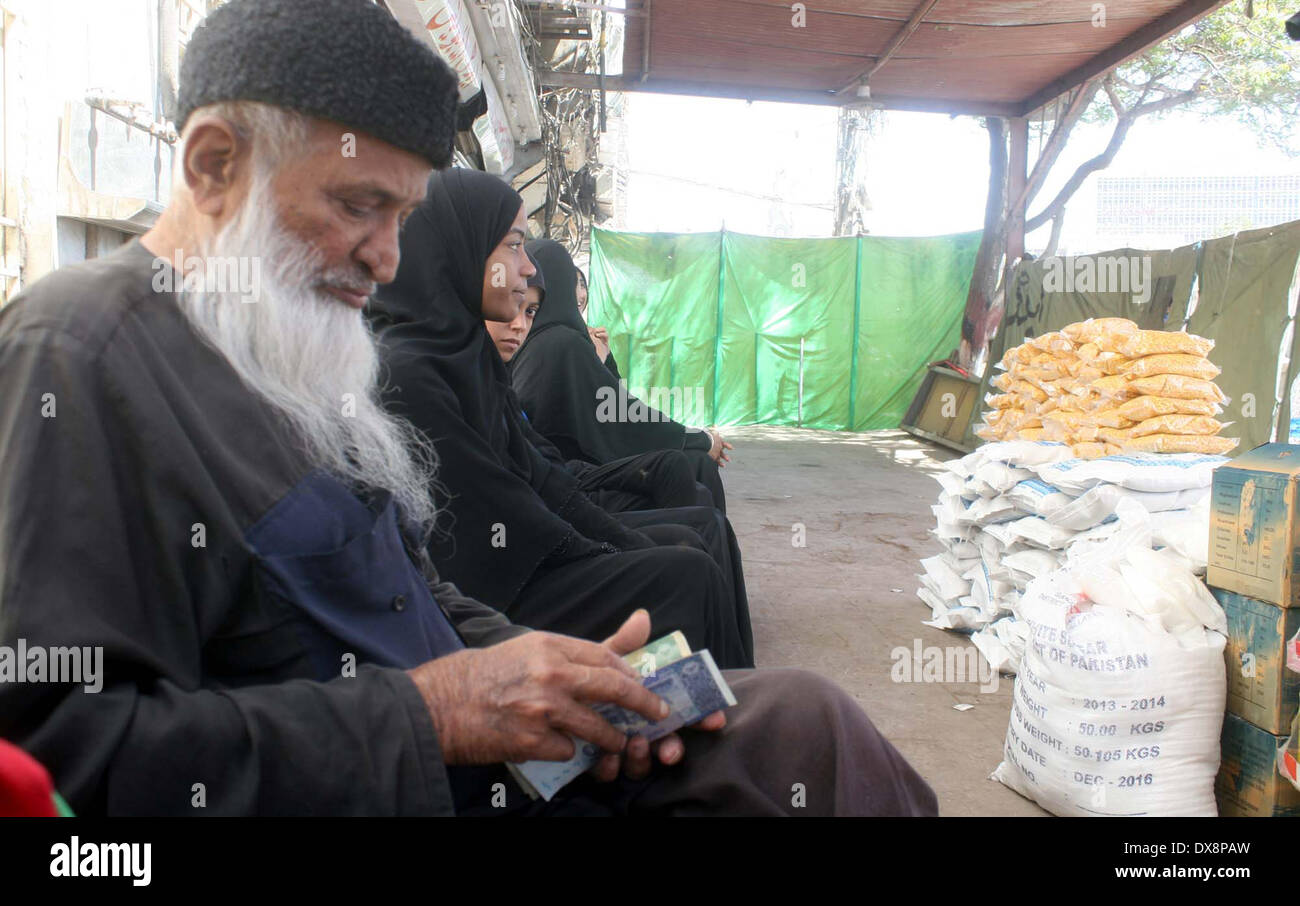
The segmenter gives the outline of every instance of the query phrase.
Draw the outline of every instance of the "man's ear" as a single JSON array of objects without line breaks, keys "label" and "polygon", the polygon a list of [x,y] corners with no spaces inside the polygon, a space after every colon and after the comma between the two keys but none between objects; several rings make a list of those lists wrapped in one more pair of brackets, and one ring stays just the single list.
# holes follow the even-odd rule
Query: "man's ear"
[{"label": "man's ear", "polygon": [[200,213],[218,219],[236,205],[240,177],[249,160],[248,144],[227,120],[212,114],[198,119],[192,124],[183,148],[183,176],[196,208]]}]

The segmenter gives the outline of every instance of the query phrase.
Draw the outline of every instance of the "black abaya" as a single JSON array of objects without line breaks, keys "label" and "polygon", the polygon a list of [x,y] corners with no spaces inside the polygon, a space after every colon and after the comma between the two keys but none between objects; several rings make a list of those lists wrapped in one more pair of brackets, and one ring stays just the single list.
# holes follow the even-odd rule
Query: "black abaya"
[{"label": "black abaya", "polygon": [[427,550],[441,572],[453,578],[465,592],[506,613],[515,623],[596,640],[608,635],[638,607],[649,610],[656,635],[681,628],[693,648],[709,648],[720,665],[747,666],[752,662],[739,630],[735,600],[719,567],[701,550],[678,546],[656,547],[649,537],[623,526],[586,499],[573,476],[549,463],[527,440],[518,410],[511,400],[505,368],[482,322],[481,301],[486,260],[507,234],[522,205],[520,197],[501,180],[476,171],[452,170],[433,175],[426,201],[408,220],[402,236],[402,259],[396,280],[379,291],[372,313],[388,371],[386,407],[409,420],[434,444],[439,460],[438,482],[447,490],[445,531],[431,539]]},{"label": "black abaya", "polygon": [[653,535],[667,526],[685,527],[703,542],[704,547],[729,580],[730,591],[736,603],[735,612],[740,638],[751,664],[754,656],[752,627],[750,621],[742,559],[737,539],[728,518],[713,506],[688,506],[668,509],[632,510],[615,513],[615,518],[625,525]]},{"label": "black abaya", "polygon": [[539,311],[530,334],[510,364],[513,386],[534,428],[557,446],[566,458],[602,464],[637,454],[664,449],[686,452],[697,480],[708,488],[717,507],[725,512],[725,498],[717,465],[707,453],[713,442],[709,433],[680,424],[623,391],[627,412],[636,412],[645,418],[603,420],[597,412],[598,399],[620,399],[619,382],[599,359],[576,304],[576,270],[565,248],[551,240],[535,240],[526,246],[544,270],[547,286],[546,302]]},{"label": "black abaya", "polygon": [[[564,461],[558,450],[523,419],[524,435],[545,458],[578,477],[579,485],[594,503],[613,515],[622,524],[651,536],[657,543],[696,546],[710,554],[729,582],[729,593],[734,601],[739,633],[748,658],[753,662],[753,644],[741,554],[732,528],[725,514],[713,505],[710,492],[692,479],[689,466],[682,452],[665,450],[630,457],[598,467],[580,460]],[[518,399],[511,392],[510,401],[517,409]],[[676,527],[694,538],[671,531]]]},{"label": "black abaya", "polygon": [[[681,451],[663,450],[622,458],[599,466],[579,459],[566,459],[556,446],[539,434],[524,417],[522,422],[526,438],[548,461],[573,475],[584,493],[609,512],[633,509],[668,508],[696,505],[699,498],[693,468]],[[523,411],[512,391],[511,402],[516,411]],[[619,506],[605,506],[606,500],[617,499]]]}]

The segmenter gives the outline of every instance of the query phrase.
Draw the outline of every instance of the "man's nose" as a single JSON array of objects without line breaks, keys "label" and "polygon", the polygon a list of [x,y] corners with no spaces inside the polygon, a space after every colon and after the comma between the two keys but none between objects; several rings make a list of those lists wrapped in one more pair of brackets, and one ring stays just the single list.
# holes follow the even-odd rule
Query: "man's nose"
[{"label": "man's nose", "polygon": [[394,216],[389,223],[369,234],[357,248],[356,257],[359,262],[366,266],[375,282],[382,284],[390,283],[395,277],[400,260],[400,223]]}]

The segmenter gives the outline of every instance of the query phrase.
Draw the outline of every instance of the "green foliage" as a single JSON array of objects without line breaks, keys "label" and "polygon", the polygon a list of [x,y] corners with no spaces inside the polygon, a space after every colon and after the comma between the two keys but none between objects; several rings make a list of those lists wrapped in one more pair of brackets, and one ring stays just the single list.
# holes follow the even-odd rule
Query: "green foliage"
[{"label": "green foliage", "polygon": [[1126,114],[1158,116],[1175,107],[1196,111],[1207,117],[1231,115],[1254,130],[1258,135],[1290,153],[1296,153],[1292,140],[1300,112],[1300,44],[1288,40],[1283,23],[1300,9],[1295,0],[1236,0],[1155,46],[1144,55],[1119,68],[1106,80],[1111,92],[1099,91],[1084,120],[1107,121]]}]

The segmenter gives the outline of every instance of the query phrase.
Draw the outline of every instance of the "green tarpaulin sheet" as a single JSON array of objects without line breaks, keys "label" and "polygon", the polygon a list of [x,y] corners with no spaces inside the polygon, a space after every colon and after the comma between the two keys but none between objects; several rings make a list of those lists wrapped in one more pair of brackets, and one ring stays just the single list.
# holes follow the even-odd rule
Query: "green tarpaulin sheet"
[{"label": "green tarpaulin sheet", "polygon": [[1300,224],[1295,223],[1278,227],[1249,231],[1204,243],[1199,272],[1198,300],[1187,330],[1216,340],[1210,359],[1224,370],[1216,382],[1232,400],[1221,419],[1233,423],[1221,433],[1242,439],[1238,454],[1275,438],[1287,441],[1290,416],[1288,399],[1286,411],[1278,412],[1296,375],[1300,361],[1292,357],[1287,370],[1280,375],[1281,344],[1294,313],[1297,261],[1300,251]]},{"label": "green tarpaulin sheet", "polygon": [[729,425],[758,423],[841,430],[867,430],[898,427],[930,361],[946,357],[956,346],[980,233],[924,238],[779,239],[731,233],[683,234],[624,233],[593,230],[589,322],[609,329],[612,350],[631,391],[686,423]]}]

